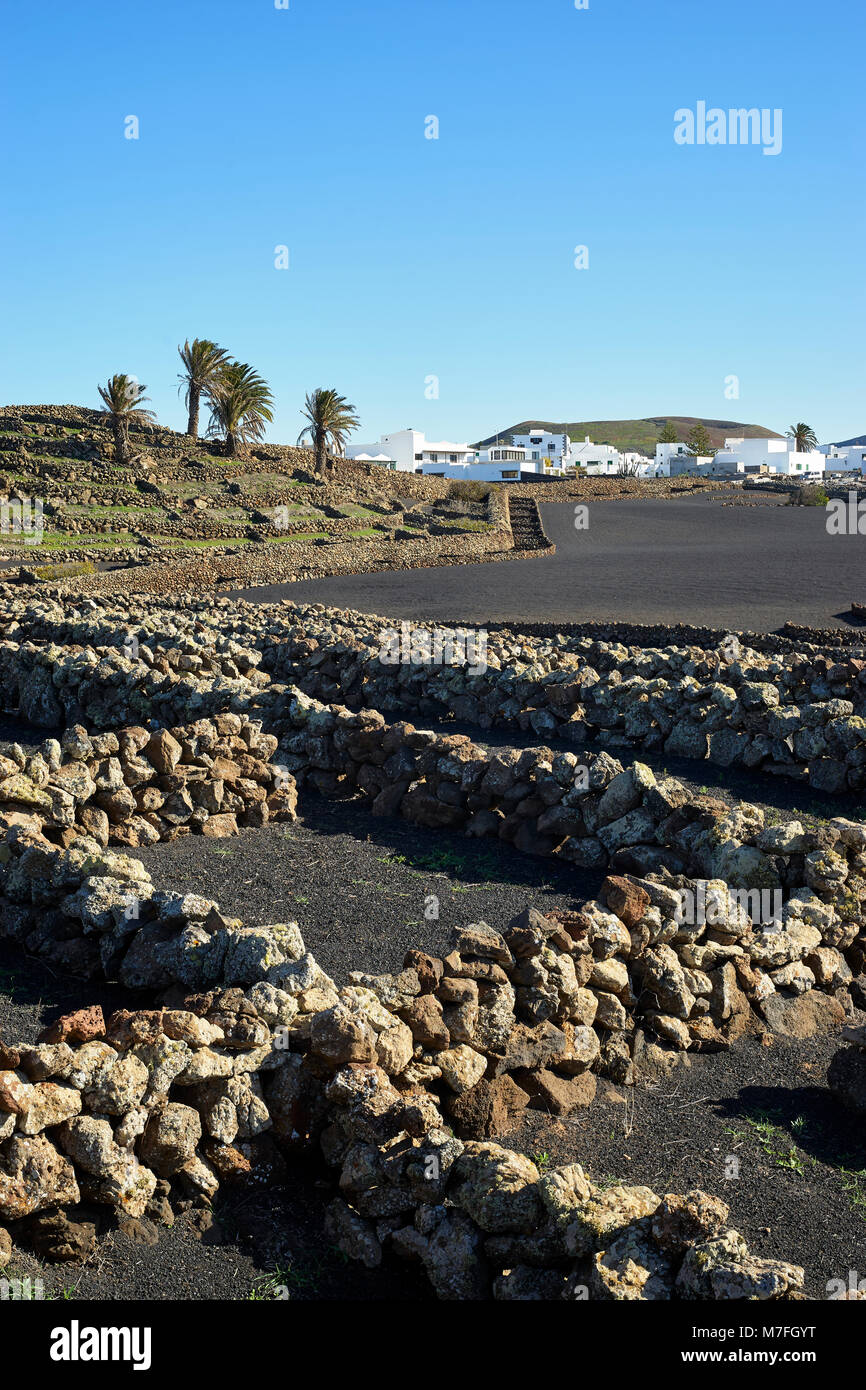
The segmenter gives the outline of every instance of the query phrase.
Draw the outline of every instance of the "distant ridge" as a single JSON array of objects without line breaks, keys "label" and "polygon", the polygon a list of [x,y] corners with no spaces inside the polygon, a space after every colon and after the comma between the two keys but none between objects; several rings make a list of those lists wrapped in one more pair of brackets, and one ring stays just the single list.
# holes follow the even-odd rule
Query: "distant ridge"
[{"label": "distant ridge", "polygon": [[539,428],[555,433],[567,432],[572,439],[583,440],[588,434],[594,443],[606,443],[623,451],[634,450],[653,456],[658,436],[668,421],[676,428],[679,439],[685,442],[692,429],[700,423],[706,428],[713,447],[722,448],[726,437],[761,438],[780,438],[779,433],[761,426],[724,420],[672,415],[636,419],[602,420],[575,422],[554,422],[530,419],[508,427],[478,442],[478,447],[484,447],[499,440],[507,440],[512,434],[524,434]]},{"label": "distant ridge", "polygon": [[866,434],[846,440],[834,442],[833,447],[849,447],[866,446]]}]

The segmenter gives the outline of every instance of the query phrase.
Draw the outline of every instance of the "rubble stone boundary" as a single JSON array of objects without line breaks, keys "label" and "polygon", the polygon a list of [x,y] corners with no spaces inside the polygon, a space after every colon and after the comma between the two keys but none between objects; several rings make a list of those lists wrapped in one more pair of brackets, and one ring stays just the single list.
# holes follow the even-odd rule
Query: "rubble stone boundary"
[{"label": "rubble stone boundary", "polygon": [[[382,662],[383,634],[396,620],[291,603],[263,606],[186,594],[151,609],[145,621],[134,621],[127,607],[108,597],[74,613],[51,595],[38,602],[10,596],[0,655],[0,694],[6,706],[43,729],[79,722],[101,729],[155,718],[169,725],[231,709],[269,720],[291,684],[322,701],[420,719],[455,719],[484,728],[516,729],[581,744],[594,741],[807,781],[813,789],[834,796],[866,790],[866,662],[848,652],[793,651],[759,652],[745,645],[723,650],[690,646],[634,647],[587,637],[541,637],[499,630],[485,633],[485,669],[422,660]],[[410,624],[413,640],[429,636],[430,624]]]},{"label": "rubble stone boundary", "polygon": [[[282,929],[226,923],[201,895],[157,895],[141,862],[106,847],[103,839],[152,843],[197,829],[220,836],[238,828],[215,790],[244,786],[251,823],[295,815],[296,781],[332,796],[363,789],[377,811],[433,827],[464,825],[471,834],[506,833],[517,849],[611,869],[600,902],[573,915],[558,938],[569,963],[553,958],[510,976],[504,967],[515,964],[504,947],[483,977],[511,1018],[517,999],[523,1019],[535,1024],[567,1021],[600,1028],[597,1069],[619,1081],[633,1081],[638,1016],[673,1048],[726,1047],[749,1023],[751,1009],[779,1019],[803,995],[826,995],[822,1014],[838,1027],[850,1002],[846,987],[865,962],[866,826],[839,818],[810,833],[797,821],[765,827],[762,809],[691,796],[671,778],[660,782],[639,762],[626,769],[603,753],[586,768],[571,754],[548,755],[545,749],[485,757],[461,736],[439,737],[404,725],[386,726],[381,716],[330,710],[295,696],[288,715],[296,730],[285,738],[277,789],[271,795],[253,778],[227,779],[226,765],[250,756],[227,745],[220,729],[239,727],[234,742],[270,755],[275,738],[229,714],[203,726],[203,733],[133,730],[100,737],[118,743],[118,752],[101,758],[82,729],[64,735],[67,760],[38,787],[45,758],[38,752],[0,784],[5,807],[0,855],[0,933],[81,976],[102,973],[132,988],[155,990],[179,983],[192,990],[253,983],[284,964]],[[112,824],[108,812],[146,774],[138,793],[165,797],[161,808]],[[183,756],[212,763],[200,784],[179,776],[177,789],[162,792],[165,777],[172,786]],[[562,1000],[587,986],[574,1015]],[[33,792],[51,800],[51,811],[23,799]],[[58,791],[72,803],[52,822]],[[100,782],[119,782],[118,791],[87,793]],[[159,763],[176,771],[152,776]],[[148,739],[146,761],[136,734]],[[473,796],[487,804],[470,810]]]},{"label": "rubble stone boundary", "polygon": [[137,726],[91,735],[80,725],[70,726],[58,739],[45,739],[39,750],[28,754],[16,744],[0,755],[0,832],[15,826],[46,833],[53,844],[68,845],[83,833],[104,847],[110,843],[137,847],[166,842],[196,831],[213,838],[237,834],[240,827],[294,819],[298,792],[292,776],[269,762],[279,742],[247,717],[229,712],[170,730]]},{"label": "rubble stone boundary", "polygon": [[75,1218],[81,1201],[107,1207],[119,1220],[167,1222],[191,1203],[208,1210],[222,1185],[276,1182],[295,1153],[315,1145],[340,1180],[327,1217],[331,1237],[347,1255],[375,1269],[386,1255],[421,1262],[439,1299],[786,1299],[802,1297],[804,1271],[782,1261],[757,1259],[728,1221],[727,1204],[700,1191],[661,1197],[646,1187],[596,1187],[576,1163],[541,1173],[532,1161],[495,1143],[458,1136],[513,1123],[533,1096],[519,1083],[528,1076],[550,1086],[542,1059],[566,1072],[562,1085],[579,1086],[590,1060],[583,1041],[589,1027],[507,1027],[504,1009],[476,1004],[472,1047],[445,1023],[472,1015],[471,996],[490,986],[499,961],[531,963],[547,950],[569,960],[575,939],[560,924],[528,911],[500,935],[481,924],[460,934],[455,951],[441,962],[413,951],[399,975],[354,975],[340,988],[314,964],[294,923],[281,927],[279,971],[250,985],[185,996],[176,990],[161,1009],[116,1012],[106,1023],[98,1007],[78,1011],[52,1024],[35,1047],[0,1041],[0,1264],[12,1257],[12,1241],[34,1244],[48,1259],[84,1258],[94,1244],[94,1226]]},{"label": "rubble stone boundary", "polygon": [[[802,1298],[803,1270],[751,1255],[720,1200],[701,1192],[660,1195],[641,1187],[598,1187],[575,1163],[542,1173],[531,1160],[500,1145],[529,1108],[564,1116],[593,1102],[599,1076],[624,1085],[665,1076],[687,1055],[730,1048],[746,1034],[799,1026],[839,1030],[851,1010],[850,985],[865,963],[866,826],[838,817],[814,833],[795,821],[767,826],[762,809],[698,796],[642,764],[545,748],[486,750],[462,735],[443,735],[312,698],[260,670],[281,628],[271,613],[255,644],[246,631],[155,613],[138,657],[76,641],[112,618],[97,608],[75,619],[62,647],[45,640],[59,618],[50,603],[0,643],[0,686],[8,702],[37,715],[80,713],[106,733],[74,724],[30,754],[13,745],[0,762],[0,935],[75,974],[104,977],[158,998],[159,1007],[103,1016],[92,1008],[58,1021],[35,1047],[0,1040],[0,1265],[15,1238],[59,1259],[88,1249],[94,1237],[78,1206],[96,1202],[126,1221],[165,1220],[189,1203],[208,1210],[222,1184],[275,1182],[298,1151],[316,1148],[339,1179],[327,1222],[335,1244],[371,1268],[392,1257],[419,1260],[440,1299]],[[596,898],[568,912],[527,909],[500,931],[481,921],[460,930],[447,956],[410,951],[394,974],[355,972],[341,985],[320,970],[294,922],[247,927],[202,895],[161,891],[127,848],[199,830],[210,835],[294,814],[297,789],[364,798],[376,814],[398,814],[420,825],[501,837],[519,849],[609,871]]]}]

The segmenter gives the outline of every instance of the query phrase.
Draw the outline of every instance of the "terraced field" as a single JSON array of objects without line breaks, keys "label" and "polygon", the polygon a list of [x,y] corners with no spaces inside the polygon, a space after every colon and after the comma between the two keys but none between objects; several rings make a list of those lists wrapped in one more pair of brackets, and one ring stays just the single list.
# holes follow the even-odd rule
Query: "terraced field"
[{"label": "terraced field", "polygon": [[833,637],[740,639],[739,646],[633,643],[571,631],[489,630],[482,662],[382,659],[390,620],[347,610],[176,593],[136,611],[120,596],[75,597],[4,586],[0,630],[0,691],[6,711],[0,770],[0,1253],[14,1279],[40,1279],[54,1297],[284,1299],[773,1302],[835,1299],[866,1250],[862,1084],[866,1063],[866,822],[866,665]]}]

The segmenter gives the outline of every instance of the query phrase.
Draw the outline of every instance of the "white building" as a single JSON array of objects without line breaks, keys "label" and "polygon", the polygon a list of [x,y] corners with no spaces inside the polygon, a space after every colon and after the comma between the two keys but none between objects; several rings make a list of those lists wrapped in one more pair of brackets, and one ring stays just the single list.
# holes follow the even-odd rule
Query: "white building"
[{"label": "white building", "polygon": [[426,471],[424,465],[444,466],[474,462],[478,455],[466,442],[456,443],[445,441],[433,442],[427,441],[423,432],[410,429],[382,436],[378,442],[371,444],[355,444],[347,447],[346,458],[374,462],[395,471],[416,472]]},{"label": "white building", "polygon": [[563,468],[553,464],[550,459],[543,456],[537,459],[532,458],[530,450],[520,446],[504,444],[496,444],[480,449],[471,461],[460,463],[423,463],[420,471],[427,475],[492,482],[518,481],[528,475],[551,477],[565,476]]},{"label": "white building", "polygon": [[743,464],[742,472],[749,474],[767,472],[796,477],[822,476],[827,462],[823,454],[816,450],[798,452],[793,446],[793,441],[786,438],[758,438],[750,439],[728,438],[725,442],[725,448],[717,452],[715,460],[718,465]]},{"label": "white building", "polygon": [[850,473],[860,476],[866,476],[866,445],[827,445],[819,446],[819,452],[826,458],[826,472],[831,473]]},{"label": "white building", "polygon": [[[350,445],[346,451],[346,457],[357,461],[374,463],[387,469],[455,479],[466,479],[492,482],[519,481],[522,475],[563,476],[564,470],[560,454],[546,449],[547,439],[536,449],[524,445],[500,442],[476,450],[465,442],[428,441],[423,432],[407,429],[382,436],[376,443]],[[547,436],[548,439],[565,439],[565,436]]]},{"label": "white building", "polygon": [[583,469],[593,475],[618,473],[623,458],[620,453],[614,446],[593,443],[588,435],[582,442],[572,442],[567,461],[574,467]]},{"label": "white building", "polygon": [[[671,477],[671,463],[673,459],[681,464],[685,460],[694,458],[688,445],[683,442],[657,442],[655,449],[655,476],[662,477]],[[683,471],[680,469],[675,468],[675,471]]]},{"label": "white building", "polygon": [[553,433],[539,429],[526,434],[512,435],[513,445],[526,449],[529,460],[536,463],[544,461],[554,468],[561,468],[571,461],[571,441],[567,433]]}]

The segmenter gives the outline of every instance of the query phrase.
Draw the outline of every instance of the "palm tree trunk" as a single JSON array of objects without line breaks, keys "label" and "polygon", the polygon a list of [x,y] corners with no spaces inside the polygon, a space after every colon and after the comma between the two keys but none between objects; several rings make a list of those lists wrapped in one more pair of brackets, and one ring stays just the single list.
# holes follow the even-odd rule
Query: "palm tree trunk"
[{"label": "palm tree trunk", "polygon": [[325,469],[327,455],[325,438],[323,434],[319,434],[316,438],[315,445],[315,461],[316,471],[323,474]]},{"label": "palm tree trunk", "polygon": [[190,384],[189,391],[189,409],[187,434],[197,439],[199,426],[200,390],[197,386]]},{"label": "palm tree trunk", "polygon": [[113,421],[115,444],[115,460],[119,463],[123,464],[129,461],[129,452],[128,441],[125,422],[122,417],[116,416]]},{"label": "palm tree trunk", "polygon": [[230,430],[226,432],[225,448],[227,457],[237,457],[237,442],[236,437],[233,431]]}]

